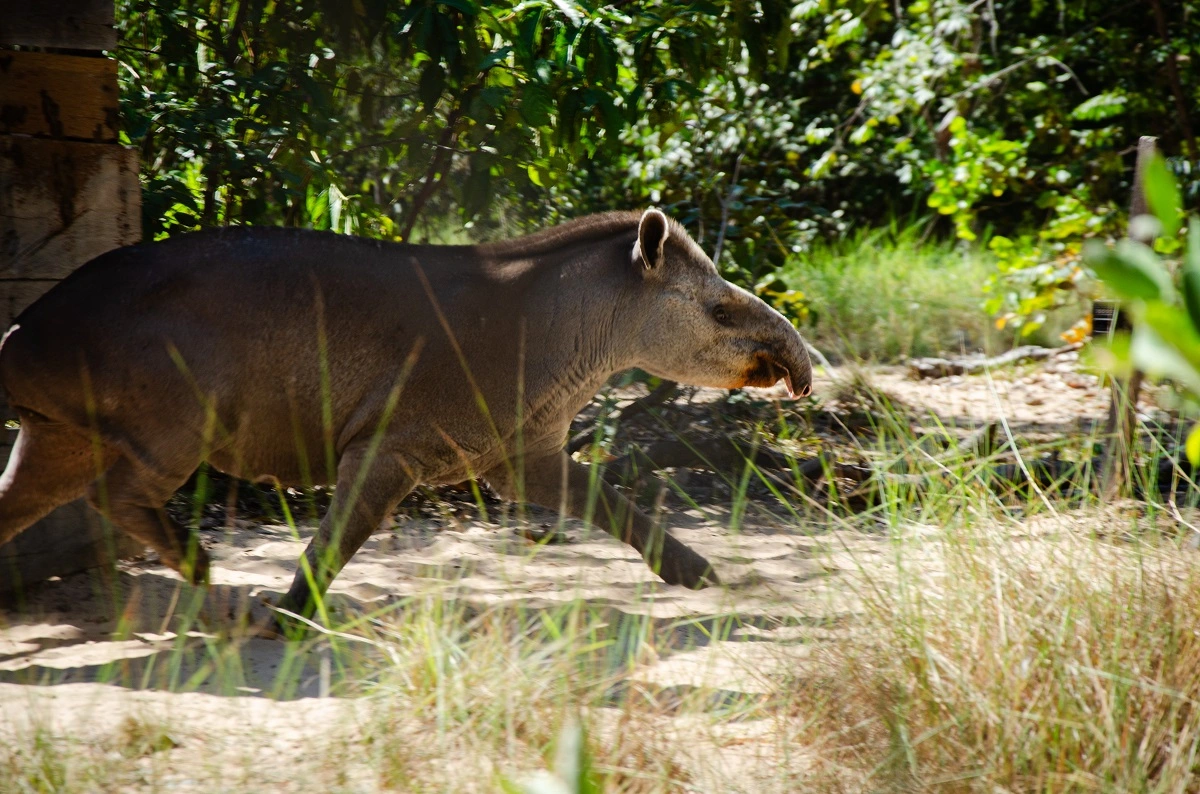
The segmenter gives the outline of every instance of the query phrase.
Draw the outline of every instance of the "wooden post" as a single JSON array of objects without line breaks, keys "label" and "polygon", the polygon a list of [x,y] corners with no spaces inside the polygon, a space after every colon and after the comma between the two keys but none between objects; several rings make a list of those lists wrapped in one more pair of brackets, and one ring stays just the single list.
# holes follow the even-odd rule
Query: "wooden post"
[{"label": "wooden post", "polygon": [[[1100,495],[1107,501],[1128,493],[1132,477],[1132,459],[1136,429],[1136,414],[1137,404],[1145,373],[1135,369],[1127,379],[1113,377],[1108,415],[1104,436],[1105,445],[1100,476]],[[1134,222],[1137,217],[1148,213],[1144,183],[1145,170],[1156,151],[1156,137],[1143,136],[1139,138],[1130,208],[1130,233],[1135,232]]]},{"label": "wooden post", "polygon": [[[23,309],[80,265],[108,250],[140,240],[140,188],[137,176],[138,152],[118,145],[117,63],[99,52],[116,48],[113,0],[0,0],[0,330],[6,329]],[[112,563],[118,556],[140,548],[106,528],[82,500],[63,506],[0,548],[0,593],[12,592],[49,577]],[[0,426],[0,462],[6,462],[17,432]],[[0,396],[0,421],[15,418]],[[70,54],[30,51],[33,47],[69,50]]]}]

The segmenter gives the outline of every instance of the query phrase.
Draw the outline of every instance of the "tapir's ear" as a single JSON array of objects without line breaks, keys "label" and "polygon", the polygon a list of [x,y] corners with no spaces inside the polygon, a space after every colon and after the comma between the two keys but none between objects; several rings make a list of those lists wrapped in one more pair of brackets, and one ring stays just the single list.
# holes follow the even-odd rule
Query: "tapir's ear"
[{"label": "tapir's ear", "polygon": [[664,213],[657,209],[648,209],[643,214],[640,220],[638,231],[638,239],[633,252],[633,258],[635,262],[639,261],[647,270],[660,266],[663,260],[665,243],[669,233],[669,227],[668,220]]}]

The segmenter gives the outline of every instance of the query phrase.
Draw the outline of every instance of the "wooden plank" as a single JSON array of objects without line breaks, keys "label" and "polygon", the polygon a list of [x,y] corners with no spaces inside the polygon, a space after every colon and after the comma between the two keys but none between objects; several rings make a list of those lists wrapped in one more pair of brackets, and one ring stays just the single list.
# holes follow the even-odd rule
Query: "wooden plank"
[{"label": "wooden plank", "polygon": [[117,37],[114,25],[114,0],[0,0],[0,45],[19,45],[87,50],[111,50],[116,48]]},{"label": "wooden plank", "polygon": [[[7,328],[13,317],[75,268],[110,249],[140,240],[140,188],[137,176],[138,152],[113,144],[88,143],[0,135],[0,327]],[[140,546],[104,525],[82,500],[61,507],[0,548],[0,594],[17,592],[31,584],[56,575],[65,575],[89,568],[111,566],[115,559],[142,551]],[[15,434],[11,431],[0,431],[0,463],[6,462]],[[0,421],[12,415],[0,398]]]},{"label": "wooden plank", "polygon": [[18,279],[12,280],[0,279],[0,322],[10,323],[26,308],[52,287],[58,283],[59,279]]},{"label": "wooden plank", "polygon": [[[137,174],[138,152],[100,141],[116,141],[118,129],[116,63],[106,59],[24,52],[0,52],[0,132],[20,135],[0,135],[0,327],[6,328],[16,314],[78,266],[108,250],[140,240],[140,188]],[[0,548],[0,594],[13,593],[51,576],[65,575],[95,566],[111,566],[117,558],[138,552],[139,545],[112,531],[81,499],[59,508]],[[116,45],[112,0],[0,0],[0,44],[83,50],[112,50]],[[7,462],[14,432],[0,429],[0,461]],[[0,421],[12,415],[0,396]],[[85,139],[89,143],[21,136]]]},{"label": "wooden plank", "polygon": [[[102,252],[141,240],[140,191],[137,175],[138,151],[115,145],[0,136],[0,285],[5,291],[0,296],[0,307],[25,306],[30,299],[28,282],[59,279]],[[5,326],[10,317],[0,317]]]},{"label": "wooden plank", "polygon": [[34,52],[0,51],[0,134],[17,134],[108,143],[117,142],[119,126],[117,63],[111,59]]}]

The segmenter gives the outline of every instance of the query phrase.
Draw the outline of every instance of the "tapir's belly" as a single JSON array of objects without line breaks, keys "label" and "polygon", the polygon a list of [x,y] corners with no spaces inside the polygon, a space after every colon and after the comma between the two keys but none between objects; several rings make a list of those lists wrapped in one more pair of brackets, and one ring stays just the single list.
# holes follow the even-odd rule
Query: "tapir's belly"
[{"label": "tapir's belly", "polygon": [[[451,484],[482,476],[486,472],[503,465],[513,445],[513,427],[498,428],[471,416],[475,412],[463,405],[464,410],[403,412],[398,410],[382,428],[377,417],[373,415],[361,431],[351,409],[346,416],[335,416],[330,432],[324,430],[325,417],[319,410],[289,416],[281,412],[243,410],[239,418],[230,417],[224,424],[231,431],[222,443],[213,444],[206,458],[217,470],[245,480],[276,482],[285,487],[304,487],[336,483],[339,463],[348,443],[370,444],[374,434],[381,434],[374,446],[374,456],[398,458],[417,484]],[[446,423],[447,413],[457,421]]]}]

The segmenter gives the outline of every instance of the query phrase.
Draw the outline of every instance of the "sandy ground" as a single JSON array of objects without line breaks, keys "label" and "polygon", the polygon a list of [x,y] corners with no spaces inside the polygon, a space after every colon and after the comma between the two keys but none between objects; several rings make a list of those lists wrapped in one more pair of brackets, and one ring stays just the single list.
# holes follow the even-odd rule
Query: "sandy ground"
[{"label": "sandy ground", "polygon": [[[317,744],[349,755],[367,720],[364,703],[336,670],[323,669],[319,651],[297,656],[291,643],[240,634],[239,619],[267,615],[267,604],[286,590],[312,525],[302,526],[298,538],[286,527],[238,521],[203,533],[213,559],[212,587],[203,594],[152,561],[127,563],[114,575],[84,574],[45,583],[0,612],[0,743],[43,731],[81,743],[103,743],[131,719],[172,726],[169,750],[143,758],[147,765],[169,764],[152,779],[172,790],[206,790],[222,769],[249,776],[242,784],[229,777],[226,786],[288,791],[312,759],[311,725],[345,725],[338,737],[324,736]],[[562,543],[537,545],[521,537],[522,529],[558,527],[556,515],[533,508],[521,517],[510,507],[484,518],[478,515],[402,518],[373,536],[333,585],[333,603],[339,616],[383,609],[408,597],[433,592],[478,609],[517,602],[534,611],[579,598],[612,608],[615,615],[648,616],[662,626],[679,625],[671,641],[640,662],[631,679],[660,694],[689,687],[750,696],[768,692],[768,680],[803,662],[809,649],[803,639],[851,620],[859,608],[854,582],[863,570],[884,571],[893,559],[887,537],[863,531],[808,532],[776,507],[752,505],[733,533],[728,506],[675,507],[670,523],[679,537],[711,560],[727,586],[699,592],[663,586],[630,549],[574,521],[562,524]],[[1003,416],[1015,424],[1068,428],[1100,419],[1107,406],[1107,392],[1070,357],[996,376],[911,382],[899,368],[873,371],[873,384],[910,407],[935,409],[943,419],[963,427]],[[761,720],[722,724],[694,760],[718,779],[736,779],[759,765],[773,727]],[[726,641],[706,638],[705,627],[731,613],[741,617],[741,625]],[[238,676],[212,676],[211,655],[237,659]],[[372,790],[377,783],[349,776],[346,790]],[[200,617],[180,638],[181,616],[193,613]],[[818,394],[837,390],[829,376],[817,379]],[[688,730],[687,723],[666,721],[662,730]],[[183,644],[195,652],[173,652]],[[283,676],[295,684],[280,688]]]},{"label": "sandy ground", "polygon": [[[282,527],[239,524],[213,546],[214,578],[190,637],[177,638],[178,616],[198,594],[161,566],[145,562],[126,564],[115,581],[85,574],[44,584],[16,611],[4,612],[0,646],[0,741],[26,740],[40,730],[69,743],[119,747],[130,723],[169,726],[171,748],[143,759],[147,781],[181,791],[206,791],[230,769],[243,779],[226,783],[252,790],[305,790],[298,780],[329,777],[330,752],[351,758],[376,710],[369,697],[337,696],[348,682],[331,670],[323,685],[319,651],[296,658],[291,643],[237,635],[237,615],[248,610],[257,615],[286,589],[303,544]],[[429,521],[407,521],[373,536],[335,583],[333,602],[340,611],[367,612],[404,597],[435,592],[479,609],[518,601],[532,612],[578,598],[611,608],[614,621],[648,616],[668,640],[644,656],[625,683],[657,700],[663,733],[688,734],[693,779],[712,779],[711,791],[728,790],[726,781],[764,770],[762,755],[775,756],[777,741],[767,720],[719,724],[696,740],[693,714],[670,716],[675,702],[701,689],[715,704],[767,696],[773,680],[804,660],[810,650],[801,639],[852,616],[858,602],[838,580],[871,556],[884,553],[884,539],[854,533],[807,536],[762,521],[730,536],[728,514],[712,510],[677,517],[677,534],[715,563],[728,587],[696,593],[658,583],[634,552],[574,522],[565,527],[565,542],[539,546],[521,538],[513,527],[473,520],[440,527]],[[378,774],[366,769],[344,782],[350,791],[376,790]],[[206,667],[213,646],[239,659],[218,676]],[[742,625],[721,642],[708,638],[718,621],[736,613]],[[601,712],[589,718],[594,731],[618,718]],[[312,735],[312,726],[338,726],[336,734]],[[182,655],[173,650],[181,640],[193,651]]]},{"label": "sandy ground", "polygon": [[[833,619],[854,607],[829,580],[838,576],[839,547],[849,544],[866,554],[878,537],[802,536],[790,532],[784,524],[745,526],[736,536],[725,533],[719,509],[678,513],[673,524],[678,536],[713,562],[727,586],[698,592],[660,584],[631,549],[574,521],[566,524],[563,542],[539,546],[519,536],[514,528],[474,520],[445,527],[426,521],[408,521],[373,536],[333,584],[334,610],[372,611],[404,598],[436,592],[479,609],[518,602],[535,611],[576,599],[662,620],[738,614],[765,624]],[[175,616],[189,608],[189,599],[203,597],[198,633],[235,631],[237,615],[266,615],[266,604],[280,597],[290,583],[295,563],[314,527],[301,526],[301,539],[292,538],[288,527],[239,523],[236,529],[221,532],[213,551],[212,585],[206,594],[184,585],[170,570],[150,562],[125,563],[114,581],[87,573],[42,585],[16,610],[1,613],[7,625],[0,635],[0,681],[75,682],[92,680],[120,660],[125,671],[144,668],[146,659],[173,648]],[[251,638],[245,640],[247,689],[268,690],[286,642]],[[297,695],[317,695],[315,678]]]}]

